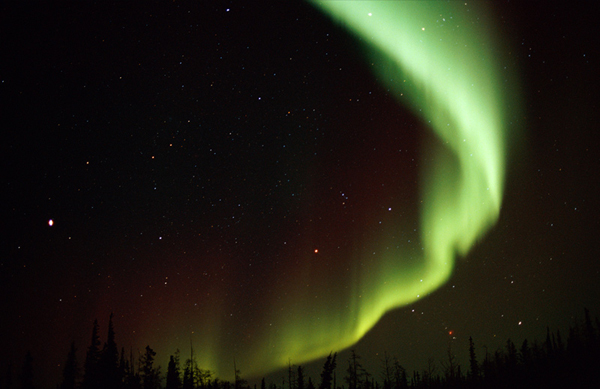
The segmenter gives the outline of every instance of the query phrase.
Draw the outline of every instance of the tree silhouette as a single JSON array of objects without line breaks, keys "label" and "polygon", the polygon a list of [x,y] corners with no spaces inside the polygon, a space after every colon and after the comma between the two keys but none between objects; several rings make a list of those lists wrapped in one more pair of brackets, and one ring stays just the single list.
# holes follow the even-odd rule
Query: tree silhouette
[{"label": "tree silhouette", "polygon": [[[485,357],[481,365],[477,361],[473,339],[469,337],[469,373],[464,376],[449,344],[447,361],[442,361],[443,370],[441,374],[436,373],[433,358],[428,359],[428,367],[420,371],[414,371],[409,383],[406,371],[394,356],[392,360],[386,352],[382,361],[383,371],[381,375],[383,386],[368,374],[361,364],[360,358],[352,349],[345,378],[348,389],[458,388],[492,388],[509,387],[514,388],[537,387],[552,388],[575,387],[600,387],[600,376],[597,372],[600,361],[600,320],[592,321],[587,311],[585,319],[570,326],[568,339],[563,343],[560,331],[552,332],[547,328],[545,341],[541,343],[534,340],[531,344],[526,338],[518,350],[509,338],[506,342],[506,346],[490,354],[485,346]],[[127,359],[123,347],[118,358],[112,314],[109,321],[107,340],[102,350],[99,349],[98,322],[94,321],[90,346],[87,350],[81,389],[157,389],[161,387],[160,367],[155,366],[156,354],[149,345],[134,364],[133,351]],[[166,378],[166,389],[250,389],[246,380],[242,379],[234,360],[235,382],[221,381],[217,378],[212,379],[212,372],[198,368],[193,348],[191,358],[187,360],[182,380],[178,350],[170,356]],[[62,370],[62,378],[56,389],[73,389],[77,387],[78,369],[75,346],[73,342]],[[331,352],[323,365],[319,389],[338,389],[336,383],[336,353]],[[288,367],[289,389],[315,389],[312,379],[306,376],[303,367],[292,370],[291,361]],[[27,353],[19,378],[21,389],[33,389],[33,364],[31,353]],[[3,389],[12,388],[12,368],[9,363],[5,378],[0,384]],[[268,389],[283,389],[287,386],[284,381],[281,386],[272,383],[268,384]],[[260,389],[267,389],[264,377],[261,382]],[[108,379],[114,374],[112,381]]]},{"label": "tree silhouette", "polygon": [[[191,353],[190,358],[186,361],[184,370],[183,375],[182,388],[185,389],[206,388],[209,384],[213,373],[209,370],[205,370],[200,368],[197,363],[194,352],[193,346],[190,343],[191,349]],[[239,375],[239,371],[237,370],[237,374]]]},{"label": "tree silhouette", "polygon": [[562,354],[564,351],[564,346],[560,332],[560,330],[557,330],[556,337],[556,345],[557,353]]},{"label": "tree silhouette", "polygon": [[112,312],[109,319],[107,340],[100,355],[98,363],[98,367],[100,387],[105,388],[116,388],[120,385],[119,368],[119,364],[118,366],[119,358],[118,349],[115,340],[115,333],[113,325],[113,315]]},{"label": "tree silhouette", "polygon": [[234,389],[240,389],[244,388],[248,386],[248,383],[245,379],[241,378],[241,372],[238,368],[237,370],[235,359],[234,358],[233,364],[234,362]]},{"label": "tree silhouette", "polygon": [[76,385],[76,381],[78,377],[79,373],[76,356],[76,350],[74,341],[73,343],[72,341],[70,350],[67,357],[63,371],[63,376],[62,381],[60,385],[60,389],[75,389]]},{"label": "tree silhouette", "polygon": [[382,372],[383,382],[383,389],[391,389],[392,385],[392,362],[386,350],[384,353],[384,357],[381,361],[383,370]]},{"label": "tree silhouette", "polygon": [[347,374],[345,380],[348,384],[348,389],[361,389],[365,380],[365,371],[360,361],[360,357],[356,354],[354,349],[351,350],[351,355],[348,361],[349,365],[347,369]]},{"label": "tree silhouette", "polygon": [[139,374],[139,368],[137,371],[135,368],[135,364],[133,356],[133,351],[134,350],[130,349],[130,353],[129,360],[125,359],[124,350],[122,348],[122,361],[120,369],[123,373],[122,378],[123,387],[129,389],[141,389],[141,378]]},{"label": "tree silhouette", "polygon": [[288,388],[291,389],[295,389],[295,375],[293,371],[293,367],[291,363],[291,360],[288,360]]},{"label": "tree silhouette", "polygon": [[183,374],[182,388],[185,389],[193,389],[194,384],[193,381],[193,374],[194,370],[192,364],[192,359],[187,359]]},{"label": "tree silhouette", "polygon": [[330,353],[325,362],[321,375],[321,383],[318,389],[331,389],[332,386],[333,374],[336,367],[336,359],[337,353]]},{"label": "tree silhouette", "polygon": [[471,379],[476,380],[474,381],[478,380],[479,376],[479,366],[476,358],[475,349],[474,343],[472,337],[469,337],[469,358],[470,372],[469,372]]},{"label": "tree silhouette", "polygon": [[145,353],[142,355],[140,361],[141,369],[142,389],[156,389],[160,388],[160,367],[154,367],[154,363],[156,352],[148,345],[145,349]]},{"label": "tree silhouette", "polygon": [[527,340],[526,338],[523,342],[519,351],[519,363],[526,368],[527,368],[531,365],[532,359],[532,353]]},{"label": "tree silhouette", "polygon": [[584,334],[585,340],[588,345],[595,345],[596,341],[596,332],[593,326],[590,316],[589,310],[586,308],[584,308]]},{"label": "tree silhouette", "polygon": [[99,388],[99,367],[98,365],[100,357],[100,342],[98,333],[99,331],[99,327],[97,319],[94,321],[91,339],[91,343],[87,351],[84,367],[84,375],[82,385],[82,389],[95,389]]},{"label": "tree silhouette", "polygon": [[170,358],[167,370],[166,383],[166,389],[182,389],[182,383],[180,375],[179,357],[177,352],[175,356],[171,355]]},{"label": "tree silhouette", "polygon": [[406,371],[400,364],[398,360],[394,357],[394,389],[403,389],[407,387],[408,385]]},{"label": "tree silhouette", "polygon": [[458,377],[458,363],[454,354],[452,351],[451,343],[449,342],[447,352],[447,361],[442,361],[442,366],[444,369],[445,379],[450,385],[454,385],[456,380]]},{"label": "tree silhouette", "polygon": [[509,338],[506,344],[507,354],[505,360],[505,367],[507,371],[505,374],[514,374],[516,370],[517,366],[517,350],[513,342]]},{"label": "tree silhouette", "polygon": [[121,387],[124,387],[129,373],[129,366],[128,361],[125,357],[125,350],[122,346],[119,361],[118,370],[118,374],[120,379]]},{"label": "tree silhouette", "polygon": [[305,389],[304,375],[304,371],[302,367],[303,366],[298,366],[297,373],[297,383],[296,388],[299,389]]}]

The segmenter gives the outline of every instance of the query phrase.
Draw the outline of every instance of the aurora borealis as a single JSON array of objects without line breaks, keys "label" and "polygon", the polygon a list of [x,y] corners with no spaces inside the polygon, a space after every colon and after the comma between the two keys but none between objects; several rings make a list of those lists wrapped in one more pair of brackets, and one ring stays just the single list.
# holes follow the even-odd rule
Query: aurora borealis
[{"label": "aurora borealis", "polygon": [[0,374],[31,349],[41,380],[55,377],[73,339],[82,363],[93,320],[98,317],[103,338],[110,313],[114,312],[118,345],[133,351],[152,345],[162,366],[177,348],[186,359],[192,342],[200,366],[227,380],[233,373],[233,359],[244,377],[254,381],[265,375],[280,384],[280,368],[302,364],[315,379],[325,356],[338,350],[341,370],[350,347],[355,348],[370,371],[377,375],[383,352],[393,353],[407,369],[421,369],[429,357],[442,359],[450,341],[462,362],[469,335],[491,351],[507,339],[543,338],[546,326],[564,328],[585,306],[598,315],[597,218],[598,161],[595,128],[598,117],[591,79],[598,59],[589,24],[577,22],[584,11],[553,3],[541,11],[532,5],[479,2],[313,1],[305,2],[210,2],[151,4],[142,9],[120,3],[32,8],[4,5],[2,50],[11,58],[3,65],[1,89],[9,102],[4,112],[6,224],[0,268],[3,318]]},{"label": "aurora borealis", "polygon": [[[474,243],[497,219],[502,199],[507,126],[504,122],[499,71],[495,64],[499,61],[491,54],[494,43],[490,37],[469,18],[478,18],[477,12],[467,16],[462,3],[439,4],[412,2],[382,2],[355,1],[349,2],[314,2],[362,39],[362,43],[379,51],[388,62],[372,64],[399,101],[406,100],[438,135],[442,146],[432,146],[432,161],[423,175],[419,241],[423,251],[417,255],[409,253],[401,239],[394,236],[388,242],[376,236],[381,247],[371,257],[367,275],[358,274],[359,263],[365,259],[360,256],[348,261],[347,266],[351,268],[351,276],[338,282],[346,285],[346,295],[323,303],[311,301],[309,293],[291,297],[298,307],[281,320],[274,319],[283,329],[279,338],[268,340],[273,347],[264,360],[258,358],[258,365],[264,367],[275,360],[282,369],[290,358],[300,363],[324,356],[330,351],[349,347],[363,336],[389,310],[412,302],[434,291],[450,277],[456,255],[465,255]],[[297,289],[315,277],[310,275],[299,279]],[[407,227],[392,222],[387,228],[400,230]],[[408,83],[396,85],[392,79],[408,79]],[[314,314],[306,315],[307,307],[314,309]],[[346,309],[339,310],[340,302],[345,302]]]}]

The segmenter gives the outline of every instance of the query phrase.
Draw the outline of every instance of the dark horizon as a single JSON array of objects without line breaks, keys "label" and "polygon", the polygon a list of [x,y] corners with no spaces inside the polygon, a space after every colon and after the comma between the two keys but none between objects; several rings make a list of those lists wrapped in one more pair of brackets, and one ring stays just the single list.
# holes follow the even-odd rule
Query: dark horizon
[{"label": "dark horizon", "polygon": [[[596,368],[600,360],[600,318],[593,319],[585,308],[583,318],[576,321],[567,329],[552,331],[547,326],[545,340],[525,339],[521,342],[506,339],[504,347],[489,351],[485,345],[485,353],[481,355],[472,336],[468,340],[468,362],[457,359],[457,343],[450,339],[446,351],[446,359],[437,361],[433,358],[428,358],[426,367],[411,372],[399,363],[398,353],[385,351],[379,358],[380,367],[377,371],[368,371],[361,355],[351,348],[347,360],[338,358],[341,354],[333,350],[325,359],[310,364],[323,367],[314,374],[309,367],[295,364],[290,360],[287,369],[253,378],[245,377],[234,359],[232,363],[235,379],[223,380],[213,372],[197,365],[198,351],[194,351],[192,343],[188,358],[178,350],[170,355],[167,369],[157,363],[160,359],[149,345],[135,354],[116,344],[115,331],[111,315],[105,341],[100,337],[98,322],[94,322],[90,345],[84,350],[85,358],[79,357],[74,341],[64,363],[57,363],[63,375],[57,384],[61,389],[80,388],[147,388],[186,389],[190,388],[235,389],[267,388],[272,389],[373,389],[434,388],[457,387],[532,387],[561,388],[567,386],[592,387],[600,383]],[[29,389],[36,376],[36,359],[27,351],[21,370],[12,362],[0,380],[1,387],[10,388],[17,381]],[[199,379],[199,386],[193,384]],[[47,382],[43,387],[51,387]]]}]

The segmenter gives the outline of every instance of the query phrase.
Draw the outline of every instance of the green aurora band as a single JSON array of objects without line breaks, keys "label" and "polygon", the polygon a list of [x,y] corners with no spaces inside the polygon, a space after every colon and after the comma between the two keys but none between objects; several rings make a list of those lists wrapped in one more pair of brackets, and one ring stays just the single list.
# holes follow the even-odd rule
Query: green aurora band
[{"label": "green aurora band", "polygon": [[[360,340],[386,312],[413,302],[433,292],[450,278],[457,256],[464,256],[482,235],[486,233],[498,218],[502,201],[508,137],[506,129],[504,91],[509,90],[507,70],[499,69],[499,46],[493,41],[484,12],[476,12],[473,5],[460,2],[400,1],[312,1],[313,5],[352,32],[364,46],[378,78],[393,92],[398,101],[409,106],[435,133],[437,140],[425,150],[427,162],[421,173],[420,245],[417,253],[388,238],[378,238],[377,247],[398,247],[393,250],[379,250],[377,258],[364,251],[361,258],[347,258],[349,279],[343,280],[344,285],[333,285],[315,269],[310,257],[300,258],[301,267],[287,284],[284,298],[264,298],[269,310],[261,320],[267,330],[259,329],[253,333],[251,342],[236,359],[245,376],[256,376],[286,366],[290,360],[296,364],[304,363],[348,347]],[[227,379],[232,359],[221,345],[201,345],[205,355],[198,362]],[[215,321],[203,329],[211,334],[222,325]]]},{"label": "green aurora band", "polygon": [[317,320],[298,320],[305,314],[287,310],[286,319],[280,318],[280,323],[285,329],[275,342],[280,353],[275,355],[269,350],[270,363],[285,367],[290,359],[298,363],[326,355],[332,350],[340,350],[350,346],[366,334],[387,311],[415,301],[440,287],[451,275],[456,255],[465,255],[473,245],[497,220],[502,200],[506,143],[504,133],[500,74],[493,53],[495,48],[488,32],[483,29],[483,15],[468,14],[463,2],[395,1],[315,1],[314,5],[345,26],[372,49],[378,58],[388,60],[385,66],[378,66],[380,80],[407,79],[411,83],[391,83],[387,85],[403,104],[407,98],[412,109],[428,122],[441,141],[433,161],[423,174],[421,224],[422,258],[416,266],[414,262],[404,263],[397,253],[379,259],[368,277],[355,277],[349,310],[340,315],[339,301],[322,302]]}]

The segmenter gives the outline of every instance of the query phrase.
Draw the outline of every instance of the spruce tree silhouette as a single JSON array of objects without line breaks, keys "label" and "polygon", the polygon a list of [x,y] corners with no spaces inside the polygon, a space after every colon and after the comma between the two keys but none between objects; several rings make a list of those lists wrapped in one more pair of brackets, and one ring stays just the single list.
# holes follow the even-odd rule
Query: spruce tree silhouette
[{"label": "spruce tree silhouette", "polygon": [[332,389],[332,383],[334,371],[336,367],[336,359],[337,353],[330,353],[325,362],[321,375],[321,383],[318,389]]},{"label": "spruce tree silhouette", "polygon": [[63,376],[62,381],[60,385],[60,389],[75,389],[77,379],[79,375],[79,369],[77,363],[75,342],[72,342],[70,350],[67,357],[63,371]]},{"label": "spruce tree silhouette", "polygon": [[383,372],[382,370],[383,384],[383,389],[391,389],[392,383],[392,363],[389,355],[386,350],[384,353],[384,357],[381,361],[382,365]]},{"label": "spruce tree silhouette", "polygon": [[99,367],[98,365],[100,357],[100,342],[98,333],[99,331],[99,327],[97,319],[94,321],[91,339],[91,343],[87,350],[84,368],[84,375],[81,387],[83,389],[99,389]]},{"label": "spruce tree silhouette", "polygon": [[119,358],[117,346],[115,340],[115,333],[113,325],[113,315],[112,312],[109,319],[107,340],[103,348],[98,361],[99,385],[102,388],[118,388],[121,380],[119,373],[118,358]]},{"label": "spruce tree silhouette", "polygon": [[[569,329],[569,336],[564,345],[559,331],[553,332],[547,327],[545,342],[529,342],[526,338],[518,350],[509,338],[503,348],[490,353],[485,346],[485,356],[481,364],[477,362],[473,338],[468,338],[469,372],[464,376],[460,364],[449,346],[447,351],[448,361],[441,361],[444,369],[441,374],[436,373],[432,357],[426,370],[413,372],[409,383],[406,372],[395,357],[390,359],[386,351],[382,371],[383,386],[367,373],[360,363],[360,357],[353,351],[349,359],[346,380],[348,389],[380,389],[429,388],[524,388],[535,387],[554,388],[575,387],[582,388],[600,387],[600,376],[597,372],[600,361],[600,321],[591,319],[587,311],[584,320],[575,323]],[[161,389],[161,368],[155,366],[156,354],[149,345],[135,363],[132,350],[129,358],[125,358],[125,351],[122,347],[119,361],[111,314],[107,340],[101,352],[99,348],[98,322],[94,321],[91,342],[86,354],[84,376],[80,389]],[[186,363],[183,379],[179,362],[179,350],[170,357],[166,377],[166,389],[250,389],[246,380],[242,379],[234,361],[235,381],[231,382],[212,379],[212,372],[198,368],[193,348],[191,357]],[[302,366],[293,371],[290,362],[287,381],[280,386],[273,383],[267,385],[263,377],[260,389],[283,389],[289,386],[295,389],[315,389],[312,379],[306,376]],[[71,342],[71,347],[62,371],[63,377],[57,389],[77,389],[78,370],[75,344]],[[336,353],[331,352],[323,365],[319,389],[339,389],[336,384]],[[33,359],[28,352],[19,377],[20,388],[33,389]],[[12,388],[10,364],[1,389]],[[117,379],[110,384],[107,379],[113,372]]]},{"label": "spruce tree silhouette", "polygon": [[345,378],[348,385],[348,389],[361,389],[365,380],[365,371],[360,361],[360,356],[357,355],[354,349],[351,350],[351,355],[348,361],[349,365],[347,369],[347,374]]},{"label": "spruce tree silhouette", "polygon": [[160,388],[160,367],[154,367],[154,362],[156,353],[149,345],[145,347],[145,352],[141,359],[141,371],[142,385],[143,389],[156,389]]},{"label": "spruce tree silhouette", "polygon": [[304,370],[302,367],[303,366],[298,366],[297,373],[297,382],[296,389],[305,389],[305,385]]},{"label": "spruce tree silhouette", "polygon": [[394,389],[403,389],[407,387],[408,387],[407,377],[406,372],[406,368],[402,367],[397,358],[394,358]]},{"label": "spruce tree silhouette", "polygon": [[477,381],[479,377],[479,365],[476,358],[475,348],[474,343],[472,337],[469,337],[469,365],[470,367],[469,376],[472,380]]},{"label": "spruce tree silhouette", "polygon": [[182,383],[180,375],[179,358],[172,355],[171,354],[167,369],[166,384],[166,389],[182,389]]}]

